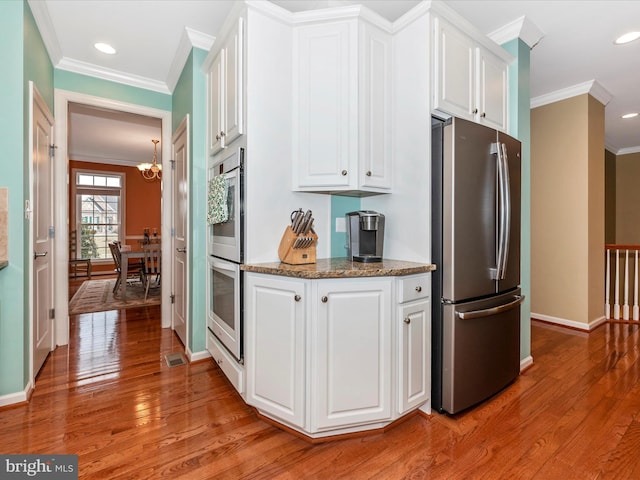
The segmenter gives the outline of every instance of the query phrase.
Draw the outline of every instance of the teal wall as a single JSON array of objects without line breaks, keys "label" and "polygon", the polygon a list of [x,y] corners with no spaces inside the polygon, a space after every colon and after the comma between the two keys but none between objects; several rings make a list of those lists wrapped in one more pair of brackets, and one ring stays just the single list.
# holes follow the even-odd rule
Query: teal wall
[{"label": "teal wall", "polygon": [[190,217],[190,235],[188,248],[190,265],[189,294],[188,306],[189,306],[190,335],[187,341],[190,352],[203,352],[206,348],[206,254],[206,167],[207,163],[206,150],[206,76],[200,68],[206,57],[207,51],[193,48],[174,91],[172,105],[173,133],[188,113],[190,117],[189,159]]},{"label": "teal wall", "polygon": [[332,195],[331,200],[331,222],[330,226],[331,232],[331,257],[335,258],[346,257],[346,251],[345,247],[346,243],[346,233],[339,232],[335,232],[336,218],[343,217],[348,212],[360,210],[361,206],[360,198]]},{"label": "teal wall", "polygon": [[519,39],[515,39],[502,46],[516,58],[509,71],[509,90],[510,94],[509,115],[509,132],[522,142],[521,162],[522,168],[522,178],[521,182],[522,196],[521,221],[521,286],[525,299],[521,309],[521,360],[531,356],[531,305],[530,300],[531,286],[531,196],[530,117],[530,49],[526,43]]},{"label": "teal wall", "polygon": [[0,272],[0,396],[23,391],[27,374],[24,360],[27,337],[24,319],[26,315],[25,281],[24,226],[22,207],[25,198],[24,185],[24,105],[25,87],[23,62],[24,58],[23,42],[24,32],[24,5],[22,0],[0,2],[0,62],[3,71],[0,77],[0,142],[3,146],[4,153],[1,160],[2,172],[0,176],[0,186],[9,187],[8,194],[9,209],[8,220],[8,254],[9,266]]},{"label": "teal wall", "polygon": [[29,345],[30,337],[28,288],[29,284],[29,258],[27,254],[30,236],[28,225],[23,213],[23,204],[28,197],[29,117],[29,81],[32,81],[49,106],[53,111],[53,68],[27,2],[20,0],[0,1],[0,63],[3,67],[0,83],[0,141],[5,150],[1,163],[0,186],[9,188],[8,241],[9,266],[0,272],[0,396],[22,392],[29,380]]}]

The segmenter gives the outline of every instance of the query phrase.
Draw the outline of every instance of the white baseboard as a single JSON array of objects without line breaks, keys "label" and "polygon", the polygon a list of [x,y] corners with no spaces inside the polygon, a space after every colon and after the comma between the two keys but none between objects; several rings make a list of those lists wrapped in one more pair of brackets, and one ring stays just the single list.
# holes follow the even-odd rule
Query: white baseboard
[{"label": "white baseboard", "polygon": [[186,352],[189,360],[191,362],[208,359],[211,358],[211,354],[206,350],[198,352],[191,352],[188,348]]},{"label": "white baseboard", "polygon": [[533,357],[530,355],[520,361],[520,372],[527,368],[533,364]]},{"label": "white baseboard", "polygon": [[0,407],[8,406],[9,405],[27,402],[28,397],[28,393],[30,390],[29,384],[24,391],[0,396]]},{"label": "white baseboard", "polygon": [[579,330],[588,332],[593,330],[602,324],[606,322],[606,318],[603,316],[596,319],[592,321],[587,324],[557,317],[531,312],[530,316],[533,320],[538,319],[544,321]]}]

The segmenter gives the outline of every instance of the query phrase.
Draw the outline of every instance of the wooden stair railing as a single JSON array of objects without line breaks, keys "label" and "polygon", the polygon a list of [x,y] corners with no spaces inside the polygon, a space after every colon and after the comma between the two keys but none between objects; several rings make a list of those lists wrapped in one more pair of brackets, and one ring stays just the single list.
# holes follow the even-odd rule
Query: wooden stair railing
[{"label": "wooden stair railing", "polygon": [[[638,282],[639,278],[639,259],[640,245],[606,244],[605,249],[606,260],[605,281],[605,316],[608,320],[635,321],[640,321],[640,308],[638,299],[640,286]],[[613,286],[613,305],[611,301],[611,290]],[[630,298],[630,288],[632,289],[633,299]],[[633,278],[630,283],[630,275],[633,270]],[[624,263],[621,270],[621,258]],[[632,264],[630,269],[630,259]],[[623,289],[621,293],[621,283]]]}]

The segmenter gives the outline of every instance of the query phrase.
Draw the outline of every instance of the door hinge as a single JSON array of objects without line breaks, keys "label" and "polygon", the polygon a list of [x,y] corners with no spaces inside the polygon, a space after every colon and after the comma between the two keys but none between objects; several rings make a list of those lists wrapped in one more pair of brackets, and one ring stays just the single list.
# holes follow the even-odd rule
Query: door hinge
[{"label": "door hinge", "polygon": [[175,227],[171,227],[171,235],[169,236],[174,237],[175,237]]},{"label": "door hinge", "polygon": [[55,157],[55,152],[58,147],[55,145],[53,144],[49,146],[50,153],[50,157],[53,158]]},{"label": "door hinge", "polygon": [[51,308],[49,311],[49,319],[55,319],[55,308]]},{"label": "door hinge", "polygon": [[171,304],[175,304],[175,294],[171,294],[170,296]]},{"label": "door hinge", "polygon": [[50,226],[49,229],[49,237],[50,239],[54,239],[55,237],[55,226]]},{"label": "door hinge", "polygon": [[175,160],[170,160],[171,168],[173,170],[175,170],[176,162]]},{"label": "door hinge", "polygon": [[25,200],[25,219],[29,220],[31,218],[31,214],[32,212],[30,200],[26,199],[28,200]]}]

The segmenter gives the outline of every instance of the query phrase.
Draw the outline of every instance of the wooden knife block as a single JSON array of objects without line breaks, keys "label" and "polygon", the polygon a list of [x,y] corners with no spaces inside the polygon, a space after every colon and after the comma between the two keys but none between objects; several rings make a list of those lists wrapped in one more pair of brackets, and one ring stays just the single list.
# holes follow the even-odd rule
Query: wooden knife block
[{"label": "wooden knife block", "polygon": [[[287,226],[282,237],[278,250],[278,254],[281,262],[294,265],[316,263],[316,246],[318,237],[315,232],[311,232],[304,234],[296,235],[293,231],[290,226]],[[311,245],[305,248],[293,248],[293,246],[298,237],[312,237],[313,241]]]}]

